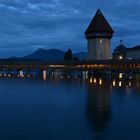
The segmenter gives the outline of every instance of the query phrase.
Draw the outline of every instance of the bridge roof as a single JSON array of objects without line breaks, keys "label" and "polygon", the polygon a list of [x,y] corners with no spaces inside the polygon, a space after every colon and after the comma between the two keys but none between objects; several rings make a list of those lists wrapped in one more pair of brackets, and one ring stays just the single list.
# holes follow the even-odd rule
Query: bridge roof
[{"label": "bridge roof", "polygon": [[97,64],[140,64],[140,59],[124,60],[101,60],[85,61],[87,60],[81,61],[50,61],[40,60],[36,60],[20,59],[15,59],[17,60],[9,59],[0,59],[0,65],[83,65],[90,64],[88,65]]}]

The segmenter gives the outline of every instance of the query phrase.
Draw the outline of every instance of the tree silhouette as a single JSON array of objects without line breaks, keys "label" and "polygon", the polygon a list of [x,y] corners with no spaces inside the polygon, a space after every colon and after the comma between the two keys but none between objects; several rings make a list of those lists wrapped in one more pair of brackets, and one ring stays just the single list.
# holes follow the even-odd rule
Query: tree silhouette
[{"label": "tree silhouette", "polygon": [[64,60],[68,61],[72,60],[72,53],[71,49],[68,49],[64,54]]}]

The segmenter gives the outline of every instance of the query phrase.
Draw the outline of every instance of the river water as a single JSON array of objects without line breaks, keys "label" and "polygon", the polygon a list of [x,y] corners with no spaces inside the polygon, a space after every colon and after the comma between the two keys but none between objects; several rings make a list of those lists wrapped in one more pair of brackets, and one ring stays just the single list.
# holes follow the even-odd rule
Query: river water
[{"label": "river water", "polygon": [[126,139],[127,140],[140,139],[140,75],[124,76],[119,74],[114,76],[102,76],[63,78],[53,76],[53,77],[44,79],[42,78],[15,78],[10,77],[6,78],[0,78],[0,140],[122,140]]}]

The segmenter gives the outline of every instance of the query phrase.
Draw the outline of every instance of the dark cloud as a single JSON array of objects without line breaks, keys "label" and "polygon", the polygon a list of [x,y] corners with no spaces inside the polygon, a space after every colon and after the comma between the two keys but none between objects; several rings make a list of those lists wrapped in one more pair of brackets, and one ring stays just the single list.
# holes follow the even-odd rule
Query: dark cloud
[{"label": "dark cloud", "polygon": [[86,40],[84,37],[84,32],[95,13],[98,8],[100,8],[112,26],[115,32],[114,37],[112,40],[112,49],[118,44],[120,39],[123,39],[125,44],[130,47],[136,45],[140,44],[140,33],[139,35],[140,27],[140,15],[139,17],[140,9],[140,0],[126,0],[128,1],[120,0],[108,0],[104,1],[98,0],[62,0],[0,0],[0,57],[6,57],[12,55],[23,55],[27,53],[31,52],[39,48],[45,48],[47,49],[52,48],[56,48],[64,50],[71,47],[73,51],[86,51],[87,47],[86,44]]}]

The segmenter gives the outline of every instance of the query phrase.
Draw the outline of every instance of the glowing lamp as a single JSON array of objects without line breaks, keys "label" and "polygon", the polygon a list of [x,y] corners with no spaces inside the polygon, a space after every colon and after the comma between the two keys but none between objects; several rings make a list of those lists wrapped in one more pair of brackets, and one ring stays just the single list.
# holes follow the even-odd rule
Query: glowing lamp
[{"label": "glowing lamp", "polygon": [[121,56],[119,56],[119,59],[122,60],[124,58]]}]

